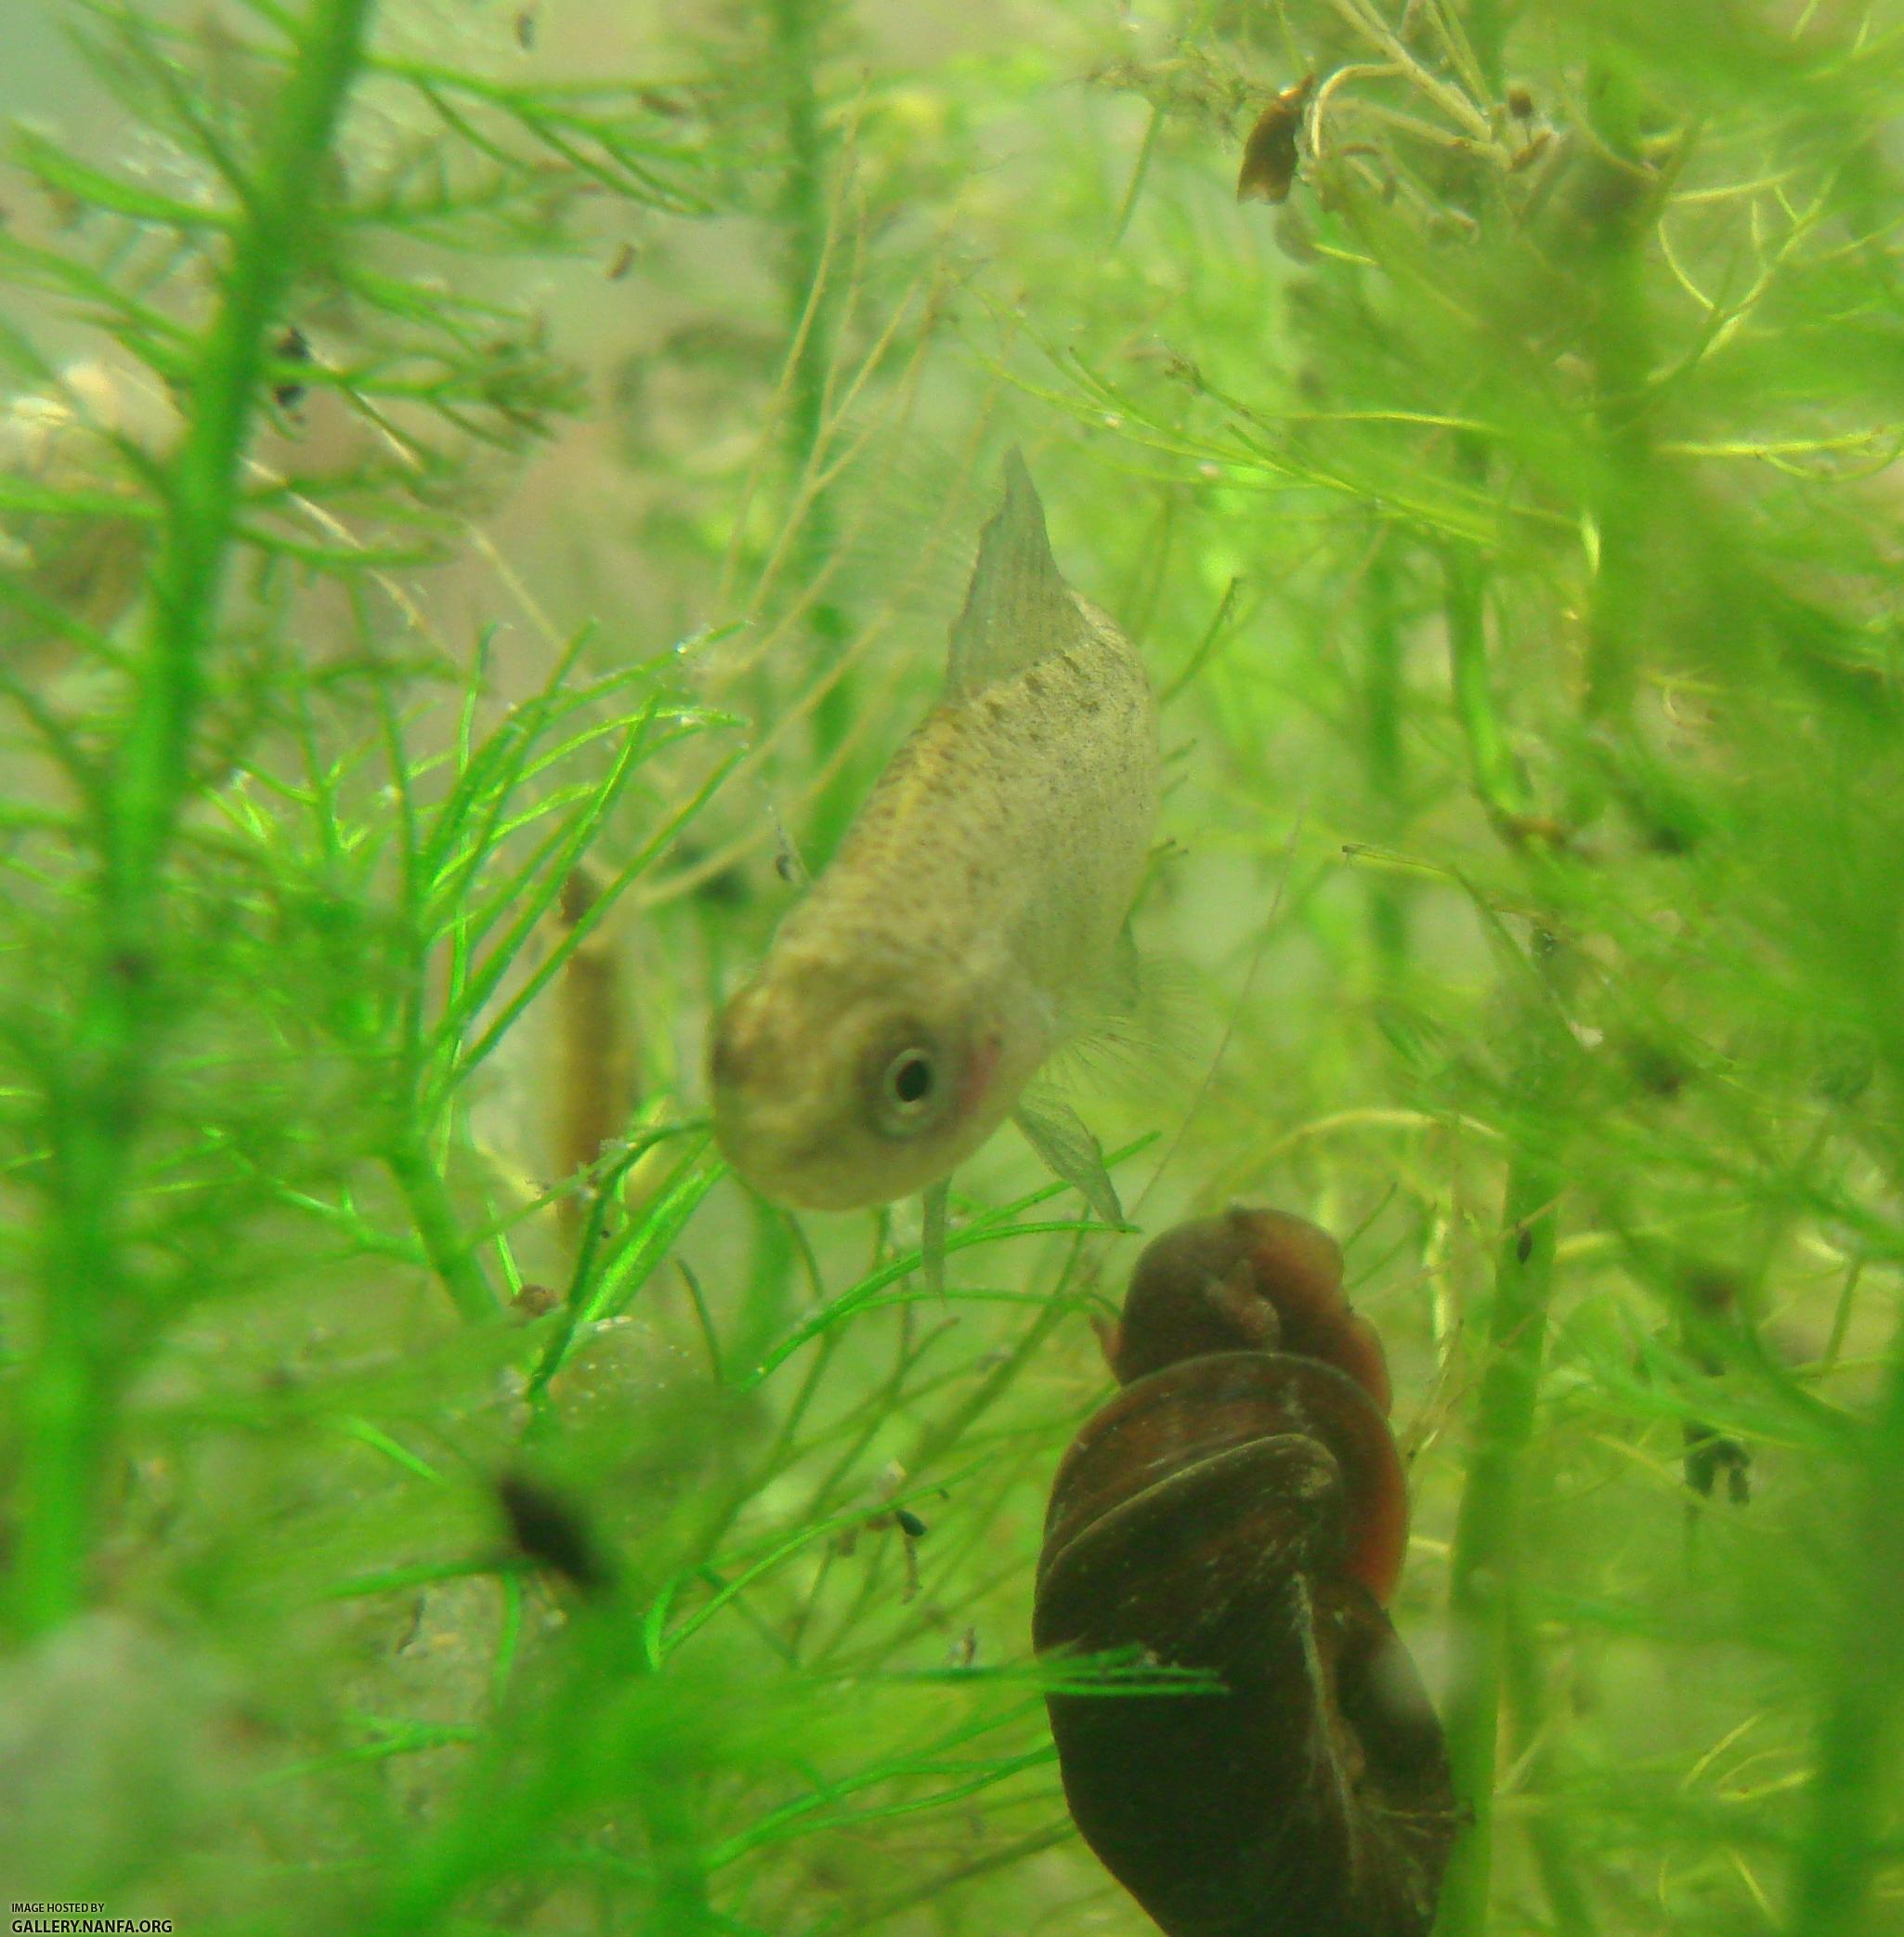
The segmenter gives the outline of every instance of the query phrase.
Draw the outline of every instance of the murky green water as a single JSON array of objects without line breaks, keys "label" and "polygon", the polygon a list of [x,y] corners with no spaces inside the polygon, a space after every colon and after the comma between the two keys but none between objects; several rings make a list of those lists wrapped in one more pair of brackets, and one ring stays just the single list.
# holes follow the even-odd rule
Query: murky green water
[{"label": "murky green water", "polygon": [[[1898,1101],[1904,821],[1896,641],[1900,22],[1884,5],[1671,14],[1635,6],[925,7],[795,0],[710,10],[554,0],[70,5],[0,18],[0,102],[18,124],[0,181],[0,1112],[1,1884],[24,1929],[78,1914],[202,1931],[1141,1932],[1067,1810],[1045,1695],[1110,1716],[1091,1776],[1147,1797],[1124,1876],[1227,1879],[1195,1704],[1264,1678],[1244,1744],[1276,1884],[1194,1930],[1426,1930],[1442,1844],[1439,1932],[1882,1934],[1903,1922]],[[853,1213],[788,1211],[727,1172],[711,1126],[707,1032],[941,689],[947,641],[1011,445],[1037,477],[1059,569],[1135,642],[1160,705],[1163,805],[1132,921],[1135,979],[1053,1058],[1044,1161],[1009,1123],[952,1173],[943,1231],[918,1197]],[[1340,1243],[1342,1292],[1266,1321],[1231,1260],[1184,1281],[1288,1406],[1236,1428],[1196,1328],[1171,1472],[1065,1571],[1108,1655],[1034,1655],[1035,1576],[1060,1459],[1112,1397],[1113,1320],[1145,1242],[1237,1203],[1286,1210]],[[941,857],[896,887],[880,923],[1016,946],[955,910],[975,883]]]}]

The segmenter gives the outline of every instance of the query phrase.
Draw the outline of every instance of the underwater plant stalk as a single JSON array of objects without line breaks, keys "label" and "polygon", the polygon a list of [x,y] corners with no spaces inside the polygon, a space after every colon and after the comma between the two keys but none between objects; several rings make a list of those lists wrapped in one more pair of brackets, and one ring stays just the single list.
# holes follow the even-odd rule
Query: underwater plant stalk
[{"label": "underwater plant stalk", "polygon": [[1904,1324],[1894,1337],[1879,1417],[1867,1446],[1866,1488],[1850,1593],[1846,1596],[1817,1746],[1818,1767],[1811,1791],[1809,1826],[1795,1855],[1790,1937],[1852,1937],[1866,1927],[1865,1904],[1878,1863],[1883,1799],[1893,1793],[1904,1683],[1904,1632],[1897,1614],[1904,1578],[1904,1519],[1897,1504],[1904,1493]]},{"label": "underwater plant stalk", "polygon": [[1522,1146],[1510,1159],[1486,1346],[1486,1368],[1480,1385],[1469,1463],[1453,1547],[1450,1604],[1454,1656],[1444,1719],[1455,1796],[1474,1815],[1457,1841],[1444,1881],[1437,1937],[1478,1937],[1486,1926],[1492,1864],[1492,1824],[1501,1687],[1506,1655],[1506,1617],[1519,1528],[1521,1468],[1532,1431],[1553,1270],[1557,1229],[1551,1209],[1560,1183],[1549,1160]]},{"label": "underwater plant stalk", "polygon": [[89,800],[99,852],[71,1024],[46,1057],[48,1208],[40,1272],[41,1331],[22,1412],[23,1511],[13,1573],[14,1619],[29,1636],[59,1627],[83,1604],[102,1468],[140,1299],[126,1225],[130,1184],[167,1002],[162,972],[166,863],[191,781],[190,753],[204,693],[203,660],[213,641],[234,536],[238,472],[266,363],[264,340],[292,282],[312,223],[326,155],[359,61],[372,0],[312,0],[285,87],[271,112],[261,164],[241,197],[218,300],[189,384],[189,426],[163,478],[163,510],[144,648],[135,661],[124,726],[98,766]]},{"label": "underwater plant stalk", "polygon": [[1446,585],[1444,602],[1454,712],[1468,750],[1474,788],[1497,832],[1511,844],[1518,843],[1532,805],[1526,783],[1494,704],[1487,661],[1480,568],[1477,560],[1465,553],[1449,553],[1443,559]]},{"label": "underwater plant stalk", "polygon": [[[1444,1720],[1455,1797],[1473,1819],[1456,1842],[1443,1883],[1436,1937],[1478,1937],[1486,1929],[1492,1876],[1493,1821],[1502,1686],[1507,1669],[1522,1465],[1533,1429],[1557,1240],[1553,1206],[1563,1185],[1557,1158],[1540,1140],[1542,1121],[1556,1102],[1548,1052],[1535,1040],[1524,1049],[1513,1086],[1527,1111],[1511,1133],[1500,1246],[1467,1476],[1451,1559],[1450,1613],[1452,1661]],[[1469,750],[1472,783],[1500,839],[1521,851],[1533,800],[1495,705],[1488,663],[1480,562],[1468,554],[1444,553],[1444,608],[1454,713]],[[1485,456],[1471,447],[1467,468],[1482,475]]]},{"label": "underwater plant stalk", "polygon": [[[1405,777],[1401,726],[1404,700],[1402,640],[1396,609],[1396,569],[1387,535],[1378,539],[1367,569],[1363,597],[1366,658],[1365,713],[1365,766],[1370,792],[1381,812],[1381,836],[1390,840],[1399,830]],[[1373,950],[1382,985],[1391,985],[1406,968],[1409,948],[1408,910],[1402,886],[1376,871],[1368,880],[1368,918]]]},{"label": "underwater plant stalk", "polygon": [[[829,218],[826,192],[826,139],[815,77],[820,56],[819,34],[833,0],[776,0],[770,15],[774,51],[782,88],[786,167],[779,211],[785,232],[784,299],[793,346],[785,428],[785,451],[789,475],[797,480],[815,468],[824,429],[828,377],[835,349],[835,294],[826,286]],[[835,520],[826,492],[815,491],[804,510],[793,550],[791,577],[798,593],[813,583],[836,549]],[[848,680],[835,680],[821,692],[813,711],[813,752],[815,765],[824,768],[852,726],[853,698]],[[815,648],[815,671],[825,672],[842,648],[849,630],[844,613],[829,599],[820,598],[808,614],[807,628]],[[824,790],[815,806],[815,852],[822,860],[831,854],[848,811],[840,786],[844,775]]]},{"label": "underwater plant stalk", "polygon": [[821,431],[826,377],[831,353],[829,305],[815,301],[815,284],[823,274],[828,220],[824,189],[825,146],[815,72],[819,57],[818,32],[830,0],[776,0],[772,14],[775,57],[782,77],[786,164],[780,212],[786,229],[785,297],[790,329],[798,332],[811,303],[815,311],[798,347],[790,387],[788,429],[789,455],[804,465]]},{"label": "underwater plant stalk", "polygon": [[1499,0],[1469,0],[1464,21],[1467,43],[1481,78],[1493,96],[1499,97],[1505,80],[1504,46],[1506,24]]},{"label": "underwater plant stalk", "polygon": [[1649,400],[1653,360],[1644,282],[1647,196],[1637,191],[1635,177],[1644,177],[1638,154],[1638,111],[1627,81],[1611,67],[1596,66],[1590,75],[1597,133],[1629,173],[1591,236],[1596,300],[1589,311],[1588,347],[1593,365],[1598,473],[1592,509],[1598,528],[1598,568],[1588,618],[1584,711],[1588,720],[1618,726],[1630,715],[1650,588],[1645,580],[1646,538],[1655,517]]},{"label": "underwater plant stalk", "polygon": [[499,1307],[495,1294],[458,1223],[445,1180],[421,1136],[399,1132],[385,1160],[400,1191],[429,1263],[463,1320],[472,1324],[495,1315]]},{"label": "underwater plant stalk", "polygon": [[[1549,1785],[1556,1756],[1537,1645],[1522,1596],[1517,1591],[1508,1597],[1505,1624],[1505,1680],[1516,1754],[1523,1759],[1528,1780],[1534,1785]],[[1526,1825],[1528,1837],[1559,1937],[1595,1937],[1598,1929],[1583,1879],[1569,1825],[1558,1810],[1546,1806],[1536,1810]]]}]

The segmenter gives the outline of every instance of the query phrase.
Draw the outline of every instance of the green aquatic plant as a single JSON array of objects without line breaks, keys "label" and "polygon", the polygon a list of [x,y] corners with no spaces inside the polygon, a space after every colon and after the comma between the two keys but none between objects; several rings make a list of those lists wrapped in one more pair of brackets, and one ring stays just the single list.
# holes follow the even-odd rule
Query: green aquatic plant
[{"label": "green aquatic plant", "polygon": [[[1388,1343],[1415,1517],[1395,1621],[1442,1709],[1463,1814],[1440,1930],[1878,1937],[1904,1906],[1904,1377],[1896,456],[1903,438],[1896,10],[1377,4],[641,9],[581,0],[76,0],[46,11],[83,58],[10,134],[0,222],[0,1877],[17,1900],[89,1900],[192,1930],[1139,1930],[1064,1815],[1044,1700],[1181,1693],[1167,1663],[1033,1661],[1031,1581],[1055,1461],[1110,1385],[1094,1335],[1137,1251],[1005,1131],[955,1181],[938,1294],[915,1209],[798,1218],[746,1191],[712,1149],[703,1034],[932,692],[1002,447],[1026,446],[1062,567],[1137,643],[1163,707],[1166,804],[1136,929],[1167,996],[1166,1053],[1128,1044],[1071,1072],[1141,1230],[1244,1198],[1299,1211],[1342,1238],[1353,1298]],[[1275,167],[1234,199],[1251,128],[1284,96]]]}]

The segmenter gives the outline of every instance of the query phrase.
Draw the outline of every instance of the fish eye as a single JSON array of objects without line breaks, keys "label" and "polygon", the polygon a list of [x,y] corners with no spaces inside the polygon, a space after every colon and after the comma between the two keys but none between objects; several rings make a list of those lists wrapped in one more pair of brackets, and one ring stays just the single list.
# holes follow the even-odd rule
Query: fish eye
[{"label": "fish eye", "polygon": [[932,1099],[935,1080],[932,1059],[922,1049],[909,1048],[893,1058],[885,1070],[884,1087],[888,1100],[900,1112],[920,1111]]},{"label": "fish eye", "polygon": [[928,1129],[943,1116],[952,1093],[936,1042],[901,1035],[895,1048],[890,1037],[885,1046],[867,1058],[865,1076],[871,1113],[880,1129],[892,1137],[910,1136]]}]

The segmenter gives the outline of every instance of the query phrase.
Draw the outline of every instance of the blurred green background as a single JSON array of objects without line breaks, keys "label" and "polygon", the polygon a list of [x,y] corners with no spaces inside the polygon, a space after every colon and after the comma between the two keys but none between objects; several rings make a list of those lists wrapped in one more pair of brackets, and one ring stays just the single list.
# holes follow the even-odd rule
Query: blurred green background
[{"label": "blurred green background", "polygon": [[[1304,0],[1300,4],[611,5],[606,0],[78,0],[5,10],[0,372],[0,1889],[207,1930],[1079,1933],[1144,1929],[1066,1820],[1028,1639],[1032,1570],[1052,1469],[1109,1384],[1095,1338],[1142,1239],[1096,1227],[1008,1129],[956,1179],[949,1295],[922,1290],[918,1211],[789,1218],[726,1177],[710,1144],[700,1055],[707,1023],[932,697],[1003,449],[1024,448],[1065,573],[1139,642],[1163,701],[1167,799],[1136,933],[1152,972],[1145,1041],[1066,1067],[1142,1234],[1238,1199],[1289,1208],[1334,1230],[1392,1363],[1415,1520],[1396,1618],[1442,1709],[1473,1824],[1451,1877],[1441,1932],[1877,1934],[1904,1928],[1904,1351],[1899,1328],[1904,842],[1896,456],[1904,439],[1904,13],[1890,6]],[[1270,101],[1311,74],[1285,202],[1237,201],[1245,139]]]}]

